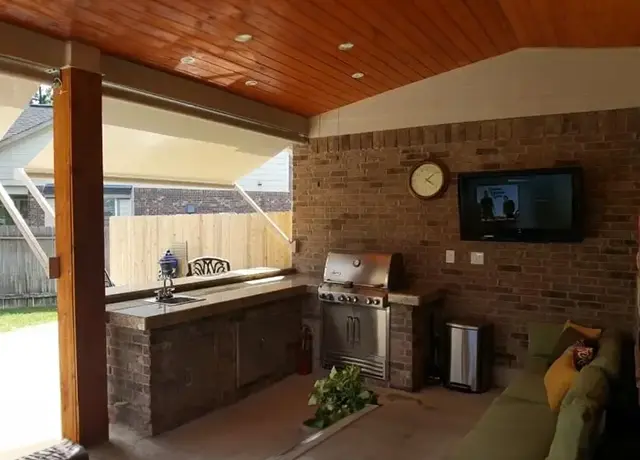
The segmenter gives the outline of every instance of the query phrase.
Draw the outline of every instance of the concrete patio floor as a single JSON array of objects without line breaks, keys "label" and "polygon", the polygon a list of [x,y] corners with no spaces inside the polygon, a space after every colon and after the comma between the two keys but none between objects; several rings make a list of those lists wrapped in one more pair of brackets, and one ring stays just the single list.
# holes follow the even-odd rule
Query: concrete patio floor
[{"label": "concrete patio floor", "polygon": [[61,429],[60,422],[60,407],[58,337],[57,322],[23,328],[12,332],[0,333],[0,460],[12,460],[21,455],[29,453],[57,442],[60,438]]},{"label": "concrete patio floor", "polygon": [[[312,415],[313,410],[305,404],[314,380],[311,376],[292,376],[279,383],[236,404],[212,413],[172,431],[153,438],[142,439],[121,426],[112,426],[110,443],[90,451],[91,458],[97,460],[260,460],[273,459],[289,450],[309,435],[301,427],[301,422]],[[472,427],[499,392],[495,391],[479,395],[456,393],[435,386],[415,395],[380,388],[382,407],[341,431],[299,458],[320,460],[329,459],[372,460],[394,458],[443,460],[455,445]]]},{"label": "concrete patio floor", "polygon": [[[121,426],[111,426],[111,442],[91,451],[91,458],[98,460],[205,460],[264,460],[275,457],[290,450],[308,435],[301,427],[301,422],[313,415],[313,409],[306,405],[308,394],[315,380],[314,376],[292,376],[236,404],[212,413],[175,430],[153,438],[142,438]],[[442,460],[476,422],[498,392],[476,395],[456,393],[435,386],[413,394],[378,388],[383,406],[303,455],[304,460],[339,458],[377,460],[398,456],[409,459]],[[11,460],[55,443],[60,437],[60,412],[57,323],[50,323],[0,334],[0,460]]]}]

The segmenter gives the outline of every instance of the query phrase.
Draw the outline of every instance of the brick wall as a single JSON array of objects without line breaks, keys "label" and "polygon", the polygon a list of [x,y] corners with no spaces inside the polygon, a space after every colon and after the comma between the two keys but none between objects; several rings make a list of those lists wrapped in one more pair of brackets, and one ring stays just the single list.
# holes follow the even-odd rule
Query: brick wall
[{"label": "brick wall", "polygon": [[23,216],[28,224],[33,227],[44,227],[45,223],[44,215],[44,211],[40,207],[33,196],[29,195],[28,200],[28,212],[27,216]]},{"label": "brick wall", "polygon": [[[188,205],[193,205],[195,212],[199,214],[228,212],[241,213],[255,212],[236,190],[203,190],[147,188],[135,188],[134,195],[134,203],[135,215],[161,215],[186,214]],[[287,192],[249,192],[250,196],[260,205],[265,212],[291,211],[291,195]]]},{"label": "brick wall", "polygon": [[[249,213],[254,211],[242,197],[234,190],[202,190],[180,189],[146,188],[134,188],[134,215],[163,215],[186,214],[188,205],[193,205],[197,214],[230,212],[237,213]],[[251,197],[260,205],[265,212],[291,211],[291,194],[287,192],[248,192]],[[29,196],[29,208],[26,220],[31,226],[44,226],[44,213],[33,197]],[[104,222],[108,227],[108,218]]]},{"label": "brick wall", "polygon": [[[516,362],[523,354],[527,342],[526,324],[533,321],[563,321],[569,317],[583,323],[631,329],[634,322],[635,275],[634,258],[636,247],[635,219],[640,211],[640,108],[592,113],[572,114],[453,124],[313,139],[311,145],[294,147],[293,164],[293,234],[301,242],[299,254],[294,254],[294,265],[303,272],[321,273],[327,249],[398,251],[404,254],[410,281],[413,286],[428,284],[443,286],[449,290],[445,308],[449,314],[456,316],[474,315],[486,318],[495,324],[497,351],[503,362]],[[473,242],[460,241],[457,205],[457,174],[466,171],[552,167],[579,164],[585,169],[587,238],[581,244],[548,244]],[[444,162],[452,172],[452,183],[443,198],[425,202],[410,196],[407,184],[409,169],[430,156]],[[485,266],[472,266],[469,262],[469,251],[485,252]],[[456,264],[444,264],[445,249],[456,250]]]}]

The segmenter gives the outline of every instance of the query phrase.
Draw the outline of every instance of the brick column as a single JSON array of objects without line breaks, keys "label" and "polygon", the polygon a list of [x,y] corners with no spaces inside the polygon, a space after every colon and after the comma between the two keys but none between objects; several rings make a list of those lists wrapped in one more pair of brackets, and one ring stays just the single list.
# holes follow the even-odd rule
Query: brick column
[{"label": "brick column", "polygon": [[417,307],[393,304],[390,308],[390,371],[389,385],[394,388],[410,391],[417,391],[424,386],[426,378],[425,373],[427,328],[427,318],[428,306]]}]

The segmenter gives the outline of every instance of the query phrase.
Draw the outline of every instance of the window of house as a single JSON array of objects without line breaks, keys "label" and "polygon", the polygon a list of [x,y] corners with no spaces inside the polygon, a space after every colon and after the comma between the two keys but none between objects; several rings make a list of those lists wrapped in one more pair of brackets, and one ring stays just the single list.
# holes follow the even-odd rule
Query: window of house
[{"label": "window of house", "polygon": [[[12,195],[11,197],[20,213],[25,220],[28,220],[28,216],[29,206],[28,197],[24,195]],[[16,225],[8,212],[2,203],[0,203],[0,225]]]},{"label": "window of house", "polygon": [[[104,212],[105,224],[108,220],[111,216],[128,216],[132,215],[132,204],[131,197],[105,197],[104,202]],[[45,226],[50,227],[54,227],[54,220],[45,215]],[[48,201],[54,211],[55,211],[55,203],[54,198],[47,198]]]},{"label": "window of house", "polygon": [[131,201],[130,197],[106,197],[104,201],[104,217],[108,219],[109,217],[116,216],[128,216],[132,215],[132,210]]}]

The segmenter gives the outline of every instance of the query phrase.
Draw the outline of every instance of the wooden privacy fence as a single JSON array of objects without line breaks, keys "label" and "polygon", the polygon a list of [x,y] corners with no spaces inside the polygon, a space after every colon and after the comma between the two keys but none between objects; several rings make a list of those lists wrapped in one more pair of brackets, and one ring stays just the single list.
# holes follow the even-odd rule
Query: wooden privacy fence
[{"label": "wooden privacy fence", "polygon": [[[0,226],[0,297],[19,297],[55,295],[55,282],[48,279],[47,275],[16,226]],[[54,249],[54,234],[52,228],[44,227],[33,227],[32,231],[45,252],[49,256],[53,255]]]},{"label": "wooden privacy fence", "polygon": [[[289,244],[269,228],[265,219],[255,212],[250,214],[214,214],[155,216],[111,217],[109,226],[110,254],[110,274],[116,285],[147,283],[156,279],[158,270],[158,260],[166,250],[174,245],[186,242],[188,259],[203,256],[214,256],[230,260],[232,270],[236,269],[268,266],[282,268],[291,267],[291,250]],[[287,235],[291,236],[292,217],[290,212],[267,213],[283,230]]]},{"label": "wooden privacy fence", "polygon": [[[13,226],[0,226],[0,309],[4,307],[14,307],[37,305],[55,305],[56,285],[54,280],[50,280],[17,227]],[[50,227],[31,227],[32,232],[48,256],[53,256],[55,252],[55,230]],[[105,266],[109,267],[108,252],[108,229],[105,227]]]}]

